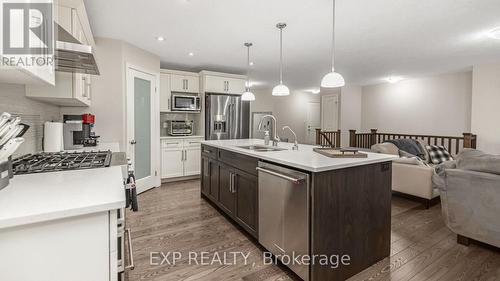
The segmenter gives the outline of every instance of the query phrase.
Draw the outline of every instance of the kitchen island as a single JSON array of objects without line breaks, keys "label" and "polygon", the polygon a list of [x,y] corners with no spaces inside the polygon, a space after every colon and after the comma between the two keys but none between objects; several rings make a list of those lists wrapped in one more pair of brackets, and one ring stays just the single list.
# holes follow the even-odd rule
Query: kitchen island
[{"label": "kitchen island", "polygon": [[[264,140],[247,139],[239,140],[204,141],[202,145],[202,170],[201,195],[253,237],[270,252],[304,280],[344,280],[390,255],[391,203],[391,162],[394,156],[367,152],[367,158],[329,158],[313,151],[313,146],[300,144],[298,150],[292,150],[293,144],[279,143],[277,149],[255,149],[255,145],[262,146]],[[299,254],[302,262],[289,264],[283,260],[285,256],[292,257]],[[281,194],[273,189],[284,190],[288,187],[290,192]],[[273,175],[283,181],[271,181]],[[276,239],[276,243],[269,243],[269,237]]]}]

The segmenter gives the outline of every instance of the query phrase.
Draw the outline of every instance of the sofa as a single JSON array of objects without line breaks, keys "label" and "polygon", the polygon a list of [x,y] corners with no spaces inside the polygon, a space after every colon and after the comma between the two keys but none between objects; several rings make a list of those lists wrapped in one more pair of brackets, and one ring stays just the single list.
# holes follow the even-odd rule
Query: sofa
[{"label": "sofa", "polygon": [[436,168],[436,172],[433,176],[433,183],[440,190],[443,216],[446,224],[451,230],[457,234],[457,241],[462,244],[468,245],[470,239],[483,242],[500,248],[500,156],[489,155],[477,150],[469,149],[459,154],[454,161],[449,161],[439,165]]},{"label": "sofa", "polygon": [[[433,185],[432,180],[435,165],[429,164],[427,153],[422,160],[417,159],[414,157],[403,157],[393,160],[392,171],[392,189],[395,193],[421,201],[428,208],[433,204],[439,201],[439,190]],[[401,151],[397,146],[391,143],[386,142],[376,144],[371,147],[371,150],[375,152],[401,156]],[[418,141],[424,149],[426,144],[424,142]]]}]

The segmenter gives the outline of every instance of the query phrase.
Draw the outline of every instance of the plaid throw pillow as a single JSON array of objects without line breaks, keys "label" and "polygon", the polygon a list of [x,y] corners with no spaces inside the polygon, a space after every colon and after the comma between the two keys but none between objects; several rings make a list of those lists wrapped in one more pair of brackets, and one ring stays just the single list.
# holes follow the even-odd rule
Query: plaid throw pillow
[{"label": "plaid throw pillow", "polygon": [[446,161],[453,160],[453,158],[449,152],[448,152],[444,146],[432,145],[427,145],[426,148],[429,154],[430,161],[434,164],[440,164]]}]

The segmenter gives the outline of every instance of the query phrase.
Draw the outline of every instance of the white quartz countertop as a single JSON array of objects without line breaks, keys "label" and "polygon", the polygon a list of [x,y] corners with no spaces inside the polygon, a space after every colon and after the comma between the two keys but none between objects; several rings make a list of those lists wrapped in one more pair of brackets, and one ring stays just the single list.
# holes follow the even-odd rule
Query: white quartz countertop
[{"label": "white quartz countertop", "polygon": [[117,209],[125,207],[125,196],[122,169],[119,165],[115,167],[33,174],[13,176],[9,185],[0,191],[0,229],[5,228],[59,219]]},{"label": "white quartz countertop", "polygon": [[392,155],[364,152],[368,154],[368,158],[331,158],[312,151],[315,146],[309,145],[299,144],[299,150],[292,150],[293,143],[279,143],[278,148],[285,148],[288,150],[259,152],[239,147],[249,145],[264,145],[264,141],[260,139],[241,139],[239,140],[222,140],[204,141],[201,143],[227,150],[243,154],[276,163],[312,172],[319,172],[364,165],[390,161],[398,157]]},{"label": "white quartz countertop", "polygon": [[192,135],[190,136],[163,136],[159,138],[162,139],[194,139],[203,138],[204,140],[204,136],[198,135]]}]

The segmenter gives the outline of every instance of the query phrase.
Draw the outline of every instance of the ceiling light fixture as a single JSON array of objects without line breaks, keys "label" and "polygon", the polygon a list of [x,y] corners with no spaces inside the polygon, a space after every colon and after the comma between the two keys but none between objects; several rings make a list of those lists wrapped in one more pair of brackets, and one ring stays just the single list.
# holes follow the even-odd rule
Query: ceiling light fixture
[{"label": "ceiling light fixture", "polygon": [[332,38],[331,61],[331,72],[325,75],[322,79],[321,83],[321,87],[328,88],[332,88],[341,87],[345,85],[345,81],[341,74],[337,73],[334,68],[335,52],[335,0],[333,0],[333,15],[332,34]]},{"label": "ceiling light fixture", "polygon": [[394,84],[403,80],[403,78],[401,77],[395,76],[391,76],[385,79],[385,80],[390,83],[393,84]]},{"label": "ceiling light fixture", "polygon": [[319,94],[320,93],[320,89],[314,88],[316,89],[312,89],[308,91],[311,92],[313,94]]},{"label": "ceiling light fixture", "polygon": [[244,43],[244,46],[247,47],[247,76],[246,89],[244,93],[242,94],[241,99],[244,101],[253,101],[255,100],[255,96],[250,90],[250,75],[249,77],[250,69],[250,47],[254,44],[250,43]]},{"label": "ceiling light fixture", "polygon": [[254,65],[254,62],[250,62],[249,65],[252,66]]},{"label": "ceiling light fixture", "polygon": [[286,26],[286,23],[279,23],[275,26],[280,30],[280,81],[279,85],[275,86],[272,91],[272,95],[275,96],[285,96],[290,95],[290,91],[288,87],[287,86],[283,84],[283,61],[282,34],[283,30]]},{"label": "ceiling light fixture", "polygon": [[192,57],[193,55],[194,57],[194,53],[193,52],[189,52],[188,55]]},{"label": "ceiling light fixture", "polygon": [[500,27],[498,27],[492,30],[487,33],[487,37],[492,38],[490,39],[495,39],[500,40]]},{"label": "ceiling light fixture", "polygon": [[161,36],[158,36],[156,37],[157,41],[164,41],[165,39],[165,38]]}]

